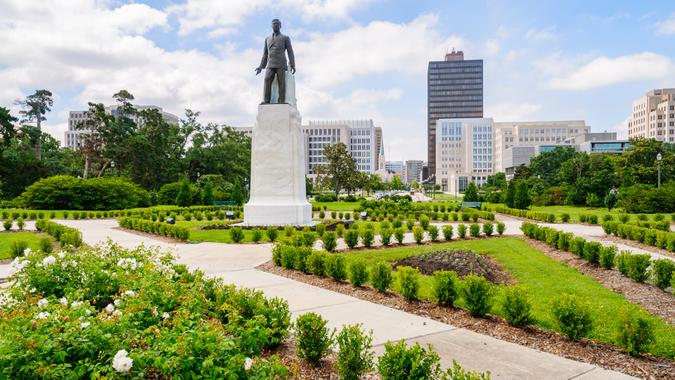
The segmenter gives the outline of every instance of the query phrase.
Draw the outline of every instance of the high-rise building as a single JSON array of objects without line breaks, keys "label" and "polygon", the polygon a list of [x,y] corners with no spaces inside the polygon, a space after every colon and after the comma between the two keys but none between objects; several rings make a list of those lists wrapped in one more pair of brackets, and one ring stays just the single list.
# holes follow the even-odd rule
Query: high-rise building
[{"label": "high-rise building", "polygon": [[429,175],[437,174],[436,149],[436,128],[438,119],[469,118],[483,118],[483,60],[464,60],[463,51],[453,51],[445,55],[445,61],[431,61],[428,65],[427,85],[428,91],[428,123],[427,127],[428,147],[428,157]]},{"label": "high-rise building", "polygon": [[675,142],[675,88],[665,88],[663,89],[656,89],[649,92],[637,99],[633,104],[632,112],[628,124],[628,138],[652,138],[659,141],[670,142]]},{"label": "high-rise building", "polygon": [[[68,121],[68,129],[65,133],[65,137],[64,145],[68,148],[74,149],[78,147],[81,141],[83,133],[84,135],[90,132],[86,129],[78,129],[77,127],[83,123],[88,119],[88,111],[70,111]],[[172,124],[179,124],[179,118],[171,113],[166,112],[160,107],[150,105],[148,106],[134,106],[139,111],[147,109],[156,109],[163,115],[164,120]],[[118,107],[117,105],[105,106],[105,112],[111,115],[116,115]],[[132,118],[136,123],[139,120],[137,115],[133,115]]]},{"label": "high-rise building", "polygon": [[302,127],[305,139],[305,150],[306,156],[307,174],[311,176],[315,176],[317,167],[326,164],[324,153],[324,147],[342,142],[346,145],[348,150],[350,149],[350,137],[349,126],[343,124],[317,125],[310,121],[310,124]]},{"label": "high-rise building", "polygon": [[422,179],[421,177],[422,169],[424,165],[424,162],[420,160],[407,160],[403,169],[403,177],[402,179],[405,184],[410,185],[415,181],[419,183]]},{"label": "high-rise building", "polygon": [[493,120],[489,118],[464,118],[460,119],[437,119],[436,158],[437,165],[436,172],[436,183],[441,185],[441,190],[453,193],[463,192],[469,183],[473,182],[480,186],[486,182],[488,176],[493,174]]},{"label": "high-rise building", "polygon": [[395,174],[401,175],[403,174],[404,162],[402,161],[386,161],[385,165],[385,169],[389,172]]},{"label": "high-rise building", "polygon": [[590,127],[586,125],[585,120],[573,120],[569,121],[537,121],[515,122],[494,122],[494,168],[495,172],[504,172],[508,166],[504,166],[504,154],[505,150],[511,147],[518,146],[522,147],[527,146],[531,147],[543,145],[571,145],[565,141],[573,137],[584,134],[589,133]]}]

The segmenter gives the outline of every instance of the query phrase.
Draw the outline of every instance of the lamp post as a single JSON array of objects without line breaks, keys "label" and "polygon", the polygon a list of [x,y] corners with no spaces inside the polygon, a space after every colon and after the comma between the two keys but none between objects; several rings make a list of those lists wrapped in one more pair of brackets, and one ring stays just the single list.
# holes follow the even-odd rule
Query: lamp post
[{"label": "lamp post", "polygon": [[115,162],[113,161],[111,161],[110,165],[112,173],[113,173],[113,177],[115,174],[114,170],[115,166]]},{"label": "lamp post", "polygon": [[657,183],[657,187],[660,188],[661,180],[661,176],[660,163],[662,159],[662,154],[659,152],[656,157],[657,163],[658,178]]}]

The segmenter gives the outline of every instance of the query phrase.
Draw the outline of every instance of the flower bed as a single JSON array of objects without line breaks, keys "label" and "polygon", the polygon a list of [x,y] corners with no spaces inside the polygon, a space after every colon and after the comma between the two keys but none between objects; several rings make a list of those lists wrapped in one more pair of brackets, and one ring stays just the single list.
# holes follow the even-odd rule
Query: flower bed
[{"label": "flower bed", "polygon": [[0,298],[0,372],[4,378],[116,378],[122,376],[145,378],[219,378],[266,379],[285,376],[286,370],[275,357],[265,360],[260,358],[262,351],[281,343],[289,335],[290,315],[286,301],[265,298],[260,292],[227,286],[217,279],[208,279],[200,272],[189,272],[185,266],[174,264],[172,257],[146,247],[128,251],[112,244],[83,249],[76,253],[60,252],[53,255],[34,253],[13,262],[15,283],[4,291]]}]

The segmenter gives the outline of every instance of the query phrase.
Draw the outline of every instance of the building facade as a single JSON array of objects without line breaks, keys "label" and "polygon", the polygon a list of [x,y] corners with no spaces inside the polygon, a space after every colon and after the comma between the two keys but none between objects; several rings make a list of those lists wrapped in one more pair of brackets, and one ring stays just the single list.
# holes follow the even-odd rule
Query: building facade
[{"label": "building facade", "polygon": [[569,121],[537,121],[515,122],[494,122],[494,168],[495,172],[505,172],[506,167],[504,163],[504,153],[506,149],[516,146],[528,146],[532,147],[542,145],[570,145],[564,141],[576,136],[589,133],[590,127],[586,125],[585,120],[573,120]]},{"label": "building facade", "polygon": [[453,51],[447,54],[444,61],[432,61],[428,63],[427,82],[427,99],[428,123],[427,127],[428,147],[428,156],[429,176],[437,174],[436,148],[437,134],[437,120],[455,118],[483,118],[483,60],[464,60],[463,51]]},{"label": "building facade", "polygon": [[410,185],[414,182],[420,183],[422,179],[421,177],[422,173],[422,169],[424,165],[424,161],[418,160],[406,160],[403,169],[403,176],[402,180],[405,184]]},{"label": "building facade", "polygon": [[[79,146],[83,135],[90,132],[86,129],[78,129],[77,127],[88,120],[88,111],[70,111],[68,121],[68,129],[65,133],[64,140],[64,145],[68,148],[74,149]],[[165,121],[172,124],[179,124],[179,119],[176,115],[166,112],[160,107],[150,105],[148,106],[134,106],[139,111],[149,109],[156,109],[161,113]],[[106,113],[116,116],[118,107],[116,104],[112,106],[106,106],[105,109]],[[139,121],[139,116],[135,115],[131,117],[137,124]]]},{"label": "building facade", "polygon": [[675,88],[665,88],[652,90],[636,100],[633,104],[632,111],[628,124],[628,138],[652,138],[660,141],[672,143],[675,142]]},{"label": "building facade", "polygon": [[399,175],[400,177],[403,173],[404,169],[404,162],[402,161],[386,161],[385,164],[385,170],[388,172]]},{"label": "building facade", "polygon": [[490,118],[465,118],[461,119],[437,119],[436,160],[437,165],[436,172],[436,183],[441,185],[441,190],[453,193],[463,192],[470,181],[480,185],[485,183],[488,177],[494,173],[493,157],[494,121]]}]

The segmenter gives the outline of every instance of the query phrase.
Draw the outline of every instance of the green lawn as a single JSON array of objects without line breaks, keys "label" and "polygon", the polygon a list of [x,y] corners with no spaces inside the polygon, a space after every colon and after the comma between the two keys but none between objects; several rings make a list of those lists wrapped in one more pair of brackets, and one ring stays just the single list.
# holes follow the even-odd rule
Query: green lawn
[{"label": "green lawn", "polygon": [[[592,214],[597,215],[600,221],[602,221],[602,216],[609,214],[613,215],[618,222],[618,216],[624,213],[622,209],[614,209],[610,212],[605,208],[594,208],[578,206],[569,206],[563,205],[561,206],[531,206],[531,211],[551,213],[556,214],[558,221],[561,214],[566,213],[570,215],[572,222],[579,222],[579,214]],[[484,203],[485,206],[493,209],[498,206],[505,206],[504,204]],[[637,214],[626,214],[630,216],[630,221],[637,222]],[[649,220],[653,220],[654,214],[645,214]],[[665,220],[671,220],[671,216],[668,214],[664,214],[666,218]]]},{"label": "green lawn", "polygon": [[46,234],[40,233],[23,231],[23,232],[4,232],[0,232],[0,259],[6,259],[11,258],[11,246],[14,241],[25,241],[32,250],[39,250],[39,240],[46,237],[53,241],[53,239]]},{"label": "green lawn", "polygon": [[[575,294],[590,302],[594,315],[595,325],[590,337],[597,340],[616,344],[616,334],[618,327],[617,316],[622,308],[632,304],[623,297],[609,290],[591,278],[548,257],[519,238],[494,238],[417,246],[396,247],[386,249],[360,250],[343,253],[348,260],[363,259],[370,265],[381,260],[392,262],[405,257],[443,249],[470,249],[476,252],[494,257],[513,277],[521,285],[527,289],[532,303],[532,312],[539,326],[551,329],[556,329],[550,310],[552,301],[565,292]],[[651,317],[656,327],[657,344],[651,349],[652,353],[659,356],[672,358],[675,353],[675,329],[659,318]],[[431,289],[431,276],[422,276],[420,296],[429,300]],[[495,308],[494,312],[501,315],[501,310]],[[501,299],[501,292],[497,293],[497,300]]]}]

